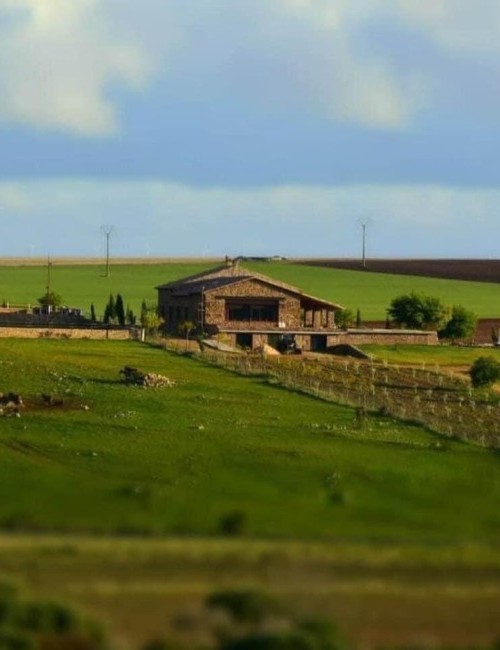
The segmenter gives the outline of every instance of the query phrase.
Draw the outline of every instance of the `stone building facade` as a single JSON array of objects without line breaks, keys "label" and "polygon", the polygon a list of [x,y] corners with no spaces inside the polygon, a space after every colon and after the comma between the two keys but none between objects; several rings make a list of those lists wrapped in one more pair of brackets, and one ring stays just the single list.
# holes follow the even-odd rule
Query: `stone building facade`
[{"label": "stone building facade", "polygon": [[308,332],[336,332],[335,313],[342,309],[340,305],[309,295],[292,286],[253,272],[235,263],[221,266],[203,273],[157,287],[159,313],[165,320],[167,332],[176,333],[185,322],[193,323],[197,331],[212,335],[224,333],[233,344],[252,347],[264,336],[273,340],[291,331]]},{"label": "stone building facade", "polygon": [[343,330],[336,327],[335,316],[343,308],[337,304],[309,295],[297,288],[251,271],[236,263],[220,266],[205,272],[157,287],[158,293],[158,311],[165,321],[165,328],[168,333],[177,334],[186,322],[192,323],[196,331],[221,338],[230,345],[253,349],[258,348],[266,344],[280,349],[289,346],[306,351],[323,351],[338,344],[349,343],[353,345],[371,343],[391,344],[398,343],[413,343],[432,345],[437,343],[437,333],[405,330]]}]

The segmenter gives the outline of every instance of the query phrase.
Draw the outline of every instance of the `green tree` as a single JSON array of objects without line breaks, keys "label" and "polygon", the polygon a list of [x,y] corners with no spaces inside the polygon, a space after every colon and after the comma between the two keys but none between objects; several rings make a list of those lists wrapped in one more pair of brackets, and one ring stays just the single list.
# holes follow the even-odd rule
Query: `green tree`
[{"label": "green tree", "polygon": [[335,320],[338,327],[342,329],[346,329],[351,326],[354,320],[354,316],[353,312],[349,309],[344,309],[341,311],[336,312],[335,316]]},{"label": "green tree", "polygon": [[130,325],[135,325],[136,323],[136,317],[132,309],[127,305],[125,316],[126,323]]},{"label": "green tree", "polygon": [[500,380],[500,363],[492,357],[482,356],[475,360],[470,369],[469,373],[473,386],[476,388],[491,386],[495,382]]},{"label": "green tree", "polygon": [[116,318],[120,326],[121,325],[125,325],[125,312],[123,299],[121,294],[117,294],[115,305],[115,312]]},{"label": "green tree", "polygon": [[359,307],[356,312],[356,328],[358,328],[362,327],[363,324],[360,310]]},{"label": "green tree", "polygon": [[108,324],[114,322],[116,318],[116,305],[114,296],[111,293],[104,311],[103,321]]},{"label": "green tree", "polygon": [[49,307],[54,308],[62,306],[64,301],[60,294],[56,293],[52,291],[46,293],[41,297],[37,299],[38,303],[43,307]]},{"label": "green tree", "polygon": [[90,318],[91,322],[96,322],[97,318],[96,319],[95,307],[93,303],[92,303],[90,307]]},{"label": "green tree", "polygon": [[191,333],[195,331],[195,324],[191,321],[187,320],[179,324],[178,329],[180,334],[186,337],[186,351],[188,351],[189,345],[189,337]]},{"label": "green tree", "polygon": [[439,334],[441,338],[449,339],[455,341],[469,338],[474,335],[477,323],[477,316],[471,311],[460,305],[454,305],[452,308],[451,317]]},{"label": "green tree", "polygon": [[408,294],[402,295],[393,299],[387,311],[388,316],[396,323],[401,326],[413,329],[440,329],[446,320],[447,314],[447,309],[438,298],[415,292]]},{"label": "green tree", "polygon": [[143,303],[141,310],[141,316],[140,320],[141,324],[145,329],[148,334],[154,334],[158,332],[163,323],[163,319],[159,316],[157,312],[156,307],[149,307]]}]

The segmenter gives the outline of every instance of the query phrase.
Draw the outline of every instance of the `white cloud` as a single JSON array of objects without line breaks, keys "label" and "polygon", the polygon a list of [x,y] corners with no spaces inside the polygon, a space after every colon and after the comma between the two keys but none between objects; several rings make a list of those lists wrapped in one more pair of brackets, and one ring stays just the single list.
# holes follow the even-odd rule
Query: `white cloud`
[{"label": "white cloud", "polygon": [[[485,63],[500,78],[500,6],[496,0],[331,0],[167,0],[33,0],[0,0],[0,116],[0,121],[95,136],[113,133],[120,127],[118,99],[110,91],[117,86],[140,91],[153,73],[160,93],[203,103],[243,103],[258,110],[282,115],[293,111],[372,128],[405,129],[424,111],[444,102],[452,109],[460,92],[467,107],[492,100],[491,81],[484,72]],[[406,54],[406,37],[409,33],[419,39],[410,61]],[[480,73],[474,78],[466,78],[460,68],[464,60]],[[392,37],[377,37],[379,27],[392,29]],[[474,91],[466,91],[474,83]]]},{"label": "white cloud", "polygon": [[403,19],[407,21],[412,27],[421,30],[443,47],[451,51],[462,54],[491,54],[500,51],[500,6],[496,0],[476,0],[472,2],[465,0],[393,0],[395,9]]},{"label": "white cloud", "polygon": [[107,95],[111,83],[121,83],[131,88],[141,88],[147,73],[145,56],[136,45],[121,39],[115,33],[109,22],[104,3],[99,0],[0,0],[0,18],[11,19],[0,40],[0,120],[6,122],[19,122],[42,128],[62,130],[84,135],[100,135],[112,133],[118,128],[118,120],[115,107]]},{"label": "white cloud", "polygon": [[495,236],[486,236],[497,231],[496,207],[500,201],[500,190],[468,189],[434,186],[386,186],[358,185],[337,187],[281,186],[254,189],[202,188],[157,181],[59,180],[0,183],[0,205],[3,216],[1,255],[26,255],[29,247],[40,254],[69,255],[96,255],[102,252],[101,224],[114,224],[113,251],[117,255],[191,256],[195,255],[280,254],[291,256],[354,256],[359,253],[360,235],[359,219],[369,218],[368,239],[370,256],[496,257],[498,253]]}]

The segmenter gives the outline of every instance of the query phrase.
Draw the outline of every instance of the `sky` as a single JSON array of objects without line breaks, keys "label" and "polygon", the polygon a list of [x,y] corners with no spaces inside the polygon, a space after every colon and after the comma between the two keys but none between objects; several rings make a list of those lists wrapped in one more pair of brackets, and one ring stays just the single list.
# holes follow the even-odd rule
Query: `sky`
[{"label": "sky", "polygon": [[0,256],[100,256],[106,247],[102,226],[112,226],[111,255],[156,257],[260,255],[354,257],[361,255],[362,223],[366,223],[368,257],[462,257],[499,258],[500,168],[500,2],[494,0],[183,0],[0,0]]}]

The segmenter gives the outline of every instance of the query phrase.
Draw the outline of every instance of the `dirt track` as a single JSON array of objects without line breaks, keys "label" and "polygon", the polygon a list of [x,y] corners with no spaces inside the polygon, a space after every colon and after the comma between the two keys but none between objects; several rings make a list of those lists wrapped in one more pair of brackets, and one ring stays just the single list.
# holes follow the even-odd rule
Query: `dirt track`
[{"label": "dirt track", "polygon": [[[366,270],[370,272],[398,274],[484,282],[500,283],[500,259],[490,260],[480,259],[370,259],[366,263]],[[299,262],[307,265],[352,270],[363,270],[361,259],[331,259],[303,259]]]}]

